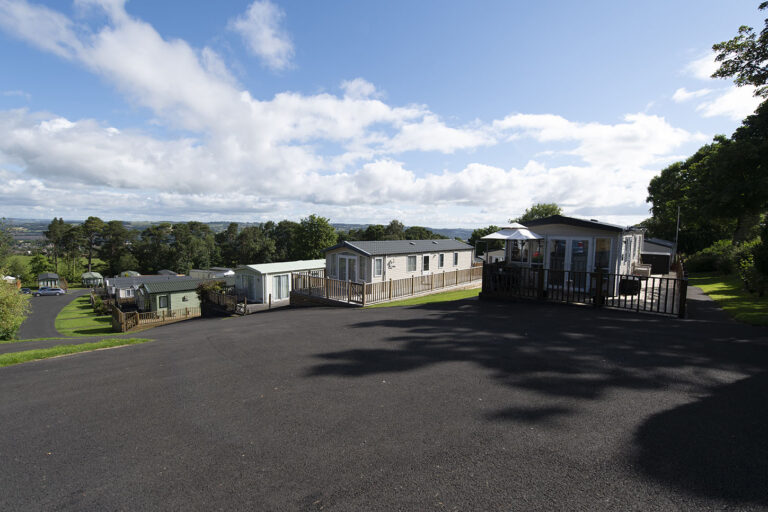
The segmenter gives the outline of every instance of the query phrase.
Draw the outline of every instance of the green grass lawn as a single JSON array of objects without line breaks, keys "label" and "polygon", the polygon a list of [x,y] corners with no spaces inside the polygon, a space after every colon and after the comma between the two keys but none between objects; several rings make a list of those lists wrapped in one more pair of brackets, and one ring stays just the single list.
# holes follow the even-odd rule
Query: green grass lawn
[{"label": "green grass lawn", "polygon": [[124,338],[120,339],[102,340],[98,342],[77,344],[78,345],[61,345],[49,348],[0,354],[0,367],[3,367],[26,362],[82,352],[127,345],[131,345],[148,342],[153,340],[138,338]]},{"label": "green grass lawn", "polygon": [[55,327],[62,335],[71,337],[96,336],[121,333],[114,333],[112,329],[111,316],[109,315],[100,316],[95,314],[90,304],[89,296],[85,295],[76,299],[62,309],[55,319]]},{"label": "green grass lawn", "polygon": [[758,297],[750,294],[744,289],[743,284],[737,275],[699,274],[689,276],[689,284],[700,288],[713,299],[729,314],[736,320],[753,325],[768,325],[768,297]]},{"label": "green grass lawn", "polygon": [[404,306],[419,305],[424,304],[459,300],[478,296],[481,290],[479,287],[475,289],[471,289],[445,292],[415,297],[399,301],[382,303],[369,306],[365,306],[372,308],[383,307]]}]

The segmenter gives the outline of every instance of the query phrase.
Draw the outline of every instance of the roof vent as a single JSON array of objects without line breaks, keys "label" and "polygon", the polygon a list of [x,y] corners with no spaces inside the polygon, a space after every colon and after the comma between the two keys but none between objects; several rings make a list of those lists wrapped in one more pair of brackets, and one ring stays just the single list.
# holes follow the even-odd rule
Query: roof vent
[{"label": "roof vent", "polygon": [[591,222],[600,222],[596,219],[590,219]]},{"label": "roof vent", "polygon": [[408,243],[411,245],[415,245],[415,242],[411,241]]},{"label": "roof vent", "polygon": [[437,241],[433,240],[432,243],[437,245],[439,243]]}]

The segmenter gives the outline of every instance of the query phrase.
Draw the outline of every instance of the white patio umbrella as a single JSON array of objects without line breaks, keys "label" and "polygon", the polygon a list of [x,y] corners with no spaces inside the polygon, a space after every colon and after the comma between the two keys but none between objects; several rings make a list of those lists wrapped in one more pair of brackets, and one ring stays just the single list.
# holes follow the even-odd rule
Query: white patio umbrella
[{"label": "white patio umbrella", "polygon": [[507,226],[496,232],[482,237],[481,240],[494,240],[517,241],[539,240],[544,238],[544,237],[535,233],[530,231],[527,227],[517,223]]}]

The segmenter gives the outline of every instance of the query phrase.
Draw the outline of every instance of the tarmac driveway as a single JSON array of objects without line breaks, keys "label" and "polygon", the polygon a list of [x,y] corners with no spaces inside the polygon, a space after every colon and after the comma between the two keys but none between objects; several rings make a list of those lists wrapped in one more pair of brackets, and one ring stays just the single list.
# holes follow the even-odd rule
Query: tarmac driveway
[{"label": "tarmac driveway", "polygon": [[764,510],[768,505],[768,459],[766,406],[768,356],[766,330],[739,325],[724,319],[709,302],[690,306],[695,318],[687,321],[578,307],[464,301],[406,308],[277,310],[241,318],[195,320],[142,332],[156,342],[1,368],[0,509],[5,510],[607,510]]},{"label": "tarmac driveway", "polygon": [[88,293],[88,289],[75,289],[64,295],[58,296],[50,296],[30,297],[31,312],[20,328],[18,335],[19,339],[26,339],[50,337],[59,337],[63,336],[55,329],[55,319],[59,312],[68,304],[77,298]]}]

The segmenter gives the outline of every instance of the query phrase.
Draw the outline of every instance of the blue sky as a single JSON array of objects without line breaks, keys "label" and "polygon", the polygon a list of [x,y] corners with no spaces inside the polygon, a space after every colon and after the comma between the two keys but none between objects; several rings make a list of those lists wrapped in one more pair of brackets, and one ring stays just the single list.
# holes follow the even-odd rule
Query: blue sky
[{"label": "blue sky", "polygon": [[71,3],[0,0],[0,160],[0,216],[143,219],[260,221],[320,214],[337,222],[372,223],[398,218],[410,226],[469,227],[503,223],[535,202],[558,202],[570,214],[629,224],[647,218],[646,189],[649,180],[668,164],[689,155],[719,132],[729,134],[757,104],[748,89],[708,78],[713,69],[711,44],[732,37],[742,23],[761,28],[763,21],[754,1],[614,2],[305,2],[207,2],[80,0]]}]

